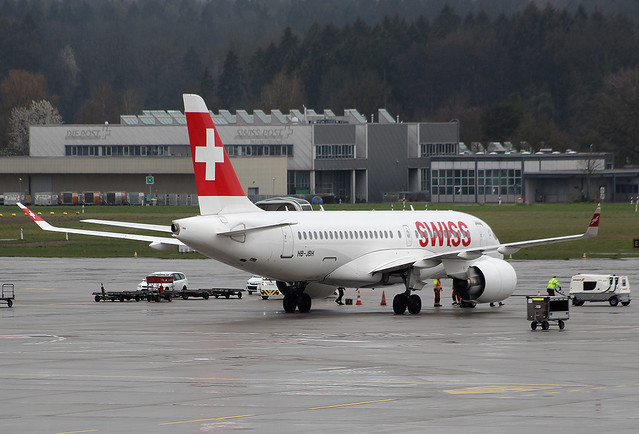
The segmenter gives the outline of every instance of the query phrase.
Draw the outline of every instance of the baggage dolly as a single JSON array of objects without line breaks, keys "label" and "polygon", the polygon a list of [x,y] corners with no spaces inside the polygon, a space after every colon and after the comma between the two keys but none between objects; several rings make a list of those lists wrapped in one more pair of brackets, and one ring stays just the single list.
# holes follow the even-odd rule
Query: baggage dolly
[{"label": "baggage dolly", "polygon": [[2,284],[0,298],[0,300],[5,301],[6,301],[9,308],[13,307],[13,302],[15,298],[15,292],[14,285],[12,284]]},{"label": "baggage dolly", "polygon": [[563,330],[565,326],[565,320],[569,320],[569,306],[570,297],[564,296],[556,296],[539,295],[535,296],[527,296],[527,318],[531,323],[531,329],[535,331],[539,324],[543,330],[549,330],[549,321],[556,321],[560,330]]}]

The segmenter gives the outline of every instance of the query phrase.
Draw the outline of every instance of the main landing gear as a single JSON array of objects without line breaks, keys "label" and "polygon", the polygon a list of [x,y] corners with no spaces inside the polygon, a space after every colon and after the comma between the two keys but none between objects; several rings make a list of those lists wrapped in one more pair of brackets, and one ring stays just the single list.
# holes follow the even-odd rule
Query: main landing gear
[{"label": "main landing gear", "polygon": [[310,297],[307,293],[301,292],[292,292],[284,295],[283,303],[283,307],[286,313],[290,313],[294,312],[297,308],[302,313],[307,313],[310,311],[312,302]]},{"label": "main landing gear", "polygon": [[409,289],[406,292],[398,294],[394,297],[393,302],[393,307],[394,313],[400,315],[405,313],[407,308],[410,314],[418,314],[421,310],[422,303],[419,295],[413,294],[411,295]]},{"label": "main landing gear", "polygon": [[411,293],[411,286],[410,282],[411,278],[411,270],[409,269],[402,272],[401,275],[403,281],[406,288],[405,292],[396,295],[393,300],[393,309],[395,314],[400,315],[404,314],[407,308],[410,314],[418,314],[421,310],[422,304],[420,296]]}]

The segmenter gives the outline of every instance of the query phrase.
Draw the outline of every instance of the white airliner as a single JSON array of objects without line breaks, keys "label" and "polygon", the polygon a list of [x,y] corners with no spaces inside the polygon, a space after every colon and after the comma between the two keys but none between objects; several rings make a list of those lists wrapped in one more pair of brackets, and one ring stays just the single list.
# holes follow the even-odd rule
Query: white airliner
[{"label": "white airliner", "polygon": [[84,220],[93,223],[170,233],[172,236],[152,236],[56,227],[49,224],[23,205],[18,204],[43,230],[146,241],[154,248],[161,249],[184,244],[212,258],[245,271],[274,279],[284,296],[283,307],[286,312],[309,312],[312,299],[329,296],[336,287],[377,287],[388,284],[403,283],[407,291],[397,294],[393,301],[393,312],[417,314],[421,309],[421,298],[411,292],[421,289],[435,278],[452,278],[454,290],[468,303],[490,303],[504,300],[513,293],[517,280],[515,270],[503,257],[524,247],[594,237],[598,231],[600,210],[598,206],[585,233],[574,235],[501,244],[489,226],[481,220],[465,213],[450,211],[303,211],[267,212],[254,205],[244,194],[203,98],[188,94],[183,96],[201,215],[177,220],[167,226],[96,220]]}]

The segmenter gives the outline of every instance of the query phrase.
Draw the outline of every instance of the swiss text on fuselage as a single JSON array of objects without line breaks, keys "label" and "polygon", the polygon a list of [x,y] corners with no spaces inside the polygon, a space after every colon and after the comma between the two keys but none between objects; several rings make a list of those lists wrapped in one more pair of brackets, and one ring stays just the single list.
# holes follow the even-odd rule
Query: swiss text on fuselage
[{"label": "swiss text on fuselage", "polygon": [[445,222],[440,221],[436,222],[421,222],[417,221],[415,224],[419,237],[419,243],[421,247],[434,246],[442,246],[455,247],[462,246],[466,247],[470,245],[471,241],[471,235],[467,225],[462,221],[455,222],[451,221]]}]

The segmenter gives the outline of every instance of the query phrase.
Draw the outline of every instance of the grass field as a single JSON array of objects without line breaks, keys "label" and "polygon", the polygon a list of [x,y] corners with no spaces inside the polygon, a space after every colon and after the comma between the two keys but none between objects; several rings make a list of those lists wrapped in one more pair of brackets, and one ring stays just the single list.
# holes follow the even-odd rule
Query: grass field
[{"label": "grass field", "polygon": [[[15,206],[0,206],[0,256],[35,257],[116,257],[137,256],[168,258],[201,258],[201,254],[179,253],[177,249],[161,252],[149,248],[148,243],[86,236],[70,235],[68,242],[63,234],[42,231]],[[595,208],[594,204],[575,203],[570,204],[509,205],[479,205],[429,204],[428,210],[457,210],[477,216],[489,224],[501,242],[516,241],[582,233],[586,229]],[[639,213],[634,213],[634,206],[629,204],[603,204],[600,228],[598,238],[571,242],[554,244],[524,249],[513,255],[513,259],[558,259],[579,258],[583,256],[617,258],[639,256],[639,249],[633,249],[633,239],[639,239]],[[80,223],[79,219],[96,218],[169,225],[173,219],[195,215],[199,212],[197,207],[109,207],[103,206],[85,207],[83,215],[80,207],[61,206],[57,207],[31,207],[33,211],[42,213],[43,218],[55,225],[102,230],[114,230],[103,226]],[[325,205],[325,210],[362,210],[367,209],[388,210],[392,205],[385,204]],[[424,209],[425,204],[413,204],[414,210]],[[395,204],[395,212],[401,212],[401,204]]]}]

